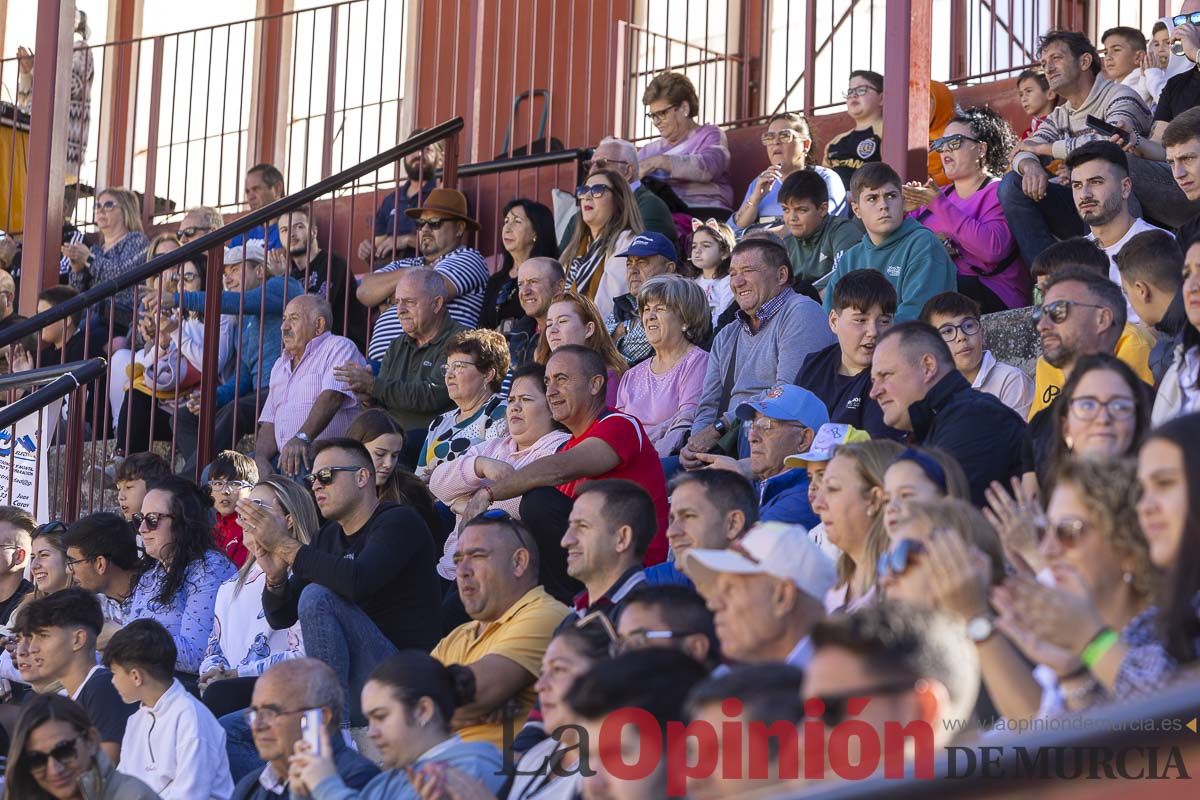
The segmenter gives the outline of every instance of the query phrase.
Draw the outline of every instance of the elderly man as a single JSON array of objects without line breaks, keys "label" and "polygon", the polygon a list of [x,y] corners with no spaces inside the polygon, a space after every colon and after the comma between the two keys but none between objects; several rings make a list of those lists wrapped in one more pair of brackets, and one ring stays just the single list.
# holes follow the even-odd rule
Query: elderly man
[{"label": "elderly man", "polygon": [[223,220],[219,211],[215,208],[204,206],[197,206],[187,210],[177,229],[176,237],[180,244],[187,244],[196,239],[219,228],[223,225]]},{"label": "elderly man", "polygon": [[836,582],[836,571],[833,563],[810,538],[803,527],[779,523],[759,523],[727,550],[690,549],[683,560],[683,569],[693,580],[715,615],[715,625],[722,652],[729,659],[739,662],[784,662],[804,669],[811,654],[810,634],[814,625],[824,617],[823,597]]},{"label": "elderly man", "polygon": [[[382,200],[375,214],[373,238],[360,241],[356,253],[362,261],[373,264],[379,261],[386,262],[413,256],[417,243],[417,229],[405,212],[420,205],[436,187],[436,171],[442,164],[442,146],[440,142],[411,153],[403,158],[402,167],[406,180],[382,196]],[[417,128],[410,135],[421,133]]]},{"label": "elderly man", "polygon": [[974,503],[981,506],[985,503],[984,490],[995,480],[1007,485],[1010,478],[1022,472],[1022,451],[1026,438],[1025,423],[1018,414],[992,395],[973,389],[957,369],[948,346],[936,329],[926,323],[911,321],[895,325],[881,337],[876,347],[872,368],[873,385],[870,396],[878,402],[888,426],[910,432],[913,443],[945,450],[957,459],[967,475]]},{"label": "elderly man", "polygon": [[555,259],[540,256],[527,259],[518,268],[518,298],[525,316],[515,322],[505,335],[509,345],[512,370],[516,369],[532,361],[550,305],[561,297],[566,287],[565,273],[561,264]]},{"label": "elderly man", "polygon": [[[264,766],[239,778],[231,800],[272,800],[287,797],[289,758],[295,751],[295,744],[303,739],[301,711],[321,709],[332,748],[332,756],[339,776],[347,787],[358,790],[380,772],[377,766],[346,744],[339,728],[345,702],[337,677],[327,665],[313,658],[301,658],[277,663],[261,675],[254,684],[252,700],[246,714],[255,749]],[[224,718],[221,723],[227,726],[230,722]],[[227,748],[233,739],[227,738]],[[231,768],[235,762],[231,754]]]},{"label": "elderly man", "polygon": [[[235,350],[239,365],[230,378],[216,388],[217,413],[214,428],[214,448],[219,449],[233,447],[240,436],[251,433],[268,394],[270,376],[282,350],[280,331],[284,309],[288,300],[303,294],[303,287],[292,278],[280,276],[267,276],[264,264],[265,257],[261,242],[252,239],[244,246],[225,249],[224,290],[221,295],[221,313],[234,316]],[[175,427],[179,448],[187,457],[182,475],[195,475],[201,393],[197,389],[190,397],[186,409],[178,410]],[[204,312],[206,291],[162,294],[161,307],[167,309],[177,306],[187,311]],[[149,293],[144,298],[149,314],[154,314],[157,296]]]},{"label": "elderly man", "polygon": [[678,258],[673,243],[659,233],[647,232],[635,237],[628,248],[617,256],[626,258],[626,273],[629,292],[614,299],[614,309],[606,320],[606,326],[620,353],[634,366],[653,354],[653,349],[646,338],[638,308],[637,297],[641,287],[650,278],[676,271]]},{"label": "elderly man", "polygon": [[[465,245],[468,232],[479,230],[479,224],[468,216],[466,197],[462,193],[451,189],[434,189],[420,208],[406,210],[406,215],[416,220],[420,256],[392,262],[363,277],[357,289],[357,299],[370,308],[384,302],[395,293],[400,274],[405,268],[420,267],[433,269],[443,278],[445,289],[445,304],[451,318],[468,329],[477,326],[483,303],[483,291],[490,275],[480,251]],[[375,324],[367,354],[372,361],[381,360],[392,342],[402,335],[406,326],[397,309],[392,307],[382,313]]]},{"label": "elderly man", "polygon": [[505,722],[496,720],[498,710],[515,709],[516,718],[509,721],[512,731],[522,727],[535,699],[533,683],[541,673],[541,660],[555,628],[570,614],[568,608],[551,597],[539,583],[538,548],[526,527],[502,512],[476,517],[465,524],[458,539],[455,557],[457,587],[470,621],[457,627],[435,646],[431,655],[446,664],[464,664],[475,674],[476,688],[474,701],[458,708],[452,723],[461,737],[469,741],[488,741],[503,749]]},{"label": "elderly man", "polygon": [[336,254],[321,249],[318,237],[318,226],[307,207],[300,207],[274,220],[285,248],[269,254],[268,267],[272,274],[289,274],[303,285],[307,292],[326,298],[332,308],[333,318],[329,330],[351,339],[361,351],[366,346],[368,326],[367,310],[348,290],[352,285],[345,260]]},{"label": "elderly man", "polygon": [[[820,304],[792,290],[790,261],[786,249],[775,238],[755,237],[745,239],[734,248],[730,270],[731,286],[738,308],[737,319],[719,332],[714,341],[690,440],[681,453],[681,462],[687,470],[704,466],[695,454],[710,452],[733,425],[735,407],[756,397],[773,386],[791,383],[808,355],[836,342]],[[745,432],[739,438],[738,455],[746,455]]]},{"label": "elderly man", "polygon": [[566,601],[573,597],[574,580],[567,574],[567,563],[559,543],[566,529],[574,495],[588,480],[608,478],[629,479],[645,488],[653,501],[658,530],[646,553],[646,565],[662,562],[666,556],[665,534],[667,513],[665,478],[662,465],[640,422],[632,416],[607,410],[605,399],[607,369],[601,357],[590,348],[566,344],[553,353],[546,366],[547,399],[552,417],[573,435],[555,454],[542,458],[475,492],[462,516],[468,519],[484,511],[493,501],[521,497],[520,516],[537,537],[544,583],[551,594]]},{"label": "elderly man", "polygon": [[[245,176],[244,191],[246,203],[250,211],[255,211],[283,197],[286,193],[284,177],[279,169],[268,163],[259,163],[249,168]],[[228,247],[244,246],[249,241],[258,240],[266,250],[275,250],[282,247],[278,229],[273,223],[267,228],[259,226],[235,237],[227,243]]]},{"label": "elderly man", "polygon": [[418,439],[423,441],[425,429],[434,416],[448,409],[451,405],[442,374],[446,359],[446,348],[450,339],[465,328],[450,316],[447,309],[445,281],[435,270],[422,268],[410,268],[402,271],[395,290],[396,304],[405,332],[392,343],[384,356],[378,376],[355,361],[334,367],[335,377],[349,386],[364,404],[382,406],[407,431],[419,430]]},{"label": "elderly man", "polygon": [[260,424],[255,447],[255,459],[261,476],[271,475],[276,458],[280,472],[293,478],[306,474],[311,464],[311,446],[314,439],[344,436],[358,409],[358,403],[351,389],[335,377],[333,367],[349,363],[366,367],[366,362],[351,339],[329,333],[333,315],[328,300],[312,294],[295,297],[286,306],[281,327],[283,353],[272,368],[269,392],[259,419]]}]

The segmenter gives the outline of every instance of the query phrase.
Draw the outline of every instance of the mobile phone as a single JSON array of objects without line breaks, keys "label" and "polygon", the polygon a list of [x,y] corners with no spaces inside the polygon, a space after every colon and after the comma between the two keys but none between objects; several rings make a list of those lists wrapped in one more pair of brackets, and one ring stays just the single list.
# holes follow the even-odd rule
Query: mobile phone
[{"label": "mobile phone", "polygon": [[324,756],[321,747],[321,729],[324,724],[323,718],[324,714],[321,708],[305,710],[301,718],[302,739],[311,745],[313,755]]},{"label": "mobile phone", "polygon": [[1089,114],[1086,118],[1086,123],[1088,127],[1106,136],[1118,135],[1124,143],[1128,143],[1130,137],[1129,133],[1109,123],[1102,119]]}]

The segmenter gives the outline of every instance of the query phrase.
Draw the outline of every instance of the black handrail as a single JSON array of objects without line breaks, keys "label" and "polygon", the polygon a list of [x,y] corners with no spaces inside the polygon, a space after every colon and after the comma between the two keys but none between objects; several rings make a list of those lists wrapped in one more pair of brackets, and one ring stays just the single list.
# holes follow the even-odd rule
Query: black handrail
[{"label": "black handrail", "polygon": [[423,149],[460,131],[464,124],[461,117],[456,117],[409,138],[404,142],[356,165],[254,211],[173,251],[159,256],[119,277],[98,283],[77,296],[0,331],[0,348],[86,309],[173,266],[191,260],[236,236],[304,205],[354,180],[399,160],[410,153]]},{"label": "black handrail", "polygon": [[69,373],[73,370],[89,362],[86,361],[76,361],[71,363],[57,364],[35,368],[17,373],[0,375],[0,392],[20,388],[47,383],[58,377]]},{"label": "black handrail", "polygon": [[516,170],[541,167],[581,161],[591,155],[592,148],[574,148],[510,158],[498,159],[459,166],[457,173],[459,179]]},{"label": "black handrail", "polygon": [[[86,361],[65,365],[71,369],[45,386],[0,409],[0,430],[6,429],[25,417],[36,413],[50,403],[95,380],[104,374],[107,365],[105,359],[97,357]],[[13,377],[30,374],[26,372]]]}]

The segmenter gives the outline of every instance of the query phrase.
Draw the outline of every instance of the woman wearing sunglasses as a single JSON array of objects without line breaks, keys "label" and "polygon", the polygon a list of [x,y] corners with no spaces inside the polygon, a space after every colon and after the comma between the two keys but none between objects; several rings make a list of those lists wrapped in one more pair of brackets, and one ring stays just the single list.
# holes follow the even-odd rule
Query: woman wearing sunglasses
[{"label": "woman wearing sunglasses", "polygon": [[[90,248],[83,243],[62,245],[62,253],[70,262],[69,285],[82,292],[101,282],[122,276],[143,263],[148,241],[143,231],[138,198],[134,193],[122,187],[111,187],[100,192],[96,197],[94,211],[95,222],[100,234],[100,242]],[[114,335],[125,335],[133,318],[133,287],[119,291],[115,296],[114,315]],[[109,305],[104,303],[100,307],[107,320]]]},{"label": "woman wearing sunglasses", "polygon": [[646,229],[635,198],[625,178],[615,170],[597,170],[586,178],[586,184],[577,187],[576,197],[580,210],[580,221],[560,257],[570,287],[596,303],[603,319],[612,313],[614,299],[628,293],[625,258],[614,255],[628,249],[635,236]]},{"label": "woman wearing sunglasses", "polygon": [[126,622],[149,617],[160,622],[172,636],[178,649],[176,670],[195,681],[213,629],[215,601],[219,586],[237,573],[235,566],[216,546],[212,531],[209,500],[199,487],[187,479],[172,475],[157,482],[144,497],[141,513],[134,515],[132,521],[141,537],[149,566],[139,579],[130,599]]},{"label": "woman wearing sunglasses", "polygon": [[942,136],[931,143],[930,149],[938,154],[949,186],[941,190],[930,181],[926,184],[910,183],[903,187],[906,211],[940,237],[957,268],[957,290],[979,302],[985,314],[1028,304],[1031,285],[1028,271],[1021,259],[998,198],[999,178],[1009,170],[1008,156],[1017,141],[1009,125],[997,112],[985,107],[973,107],[958,114],[946,126]]},{"label": "woman wearing sunglasses", "polygon": [[36,696],[25,706],[13,732],[5,778],[3,800],[158,800],[159,796],[137,778],[117,772],[115,766],[100,748],[99,734],[80,705],[68,698],[55,693]]},{"label": "woman wearing sunglasses", "polygon": [[784,179],[796,171],[808,168],[817,173],[826,184],[829,196],[829,215],[839,215],[844,207],[845,189],[839,176],[834,171],[823,166],[808,164],[808,155],[813,142],[807,120],[802,113],[783,112],[772,116],[760,138],[766,153],[769,166],[752,180],[747,189],[743,202],[729,219],[729,223],[739,236],[745,229],[760,223],[772,224],[771,231],[782,235],[782,222],[783,210],[778,199],[778,193]]}]

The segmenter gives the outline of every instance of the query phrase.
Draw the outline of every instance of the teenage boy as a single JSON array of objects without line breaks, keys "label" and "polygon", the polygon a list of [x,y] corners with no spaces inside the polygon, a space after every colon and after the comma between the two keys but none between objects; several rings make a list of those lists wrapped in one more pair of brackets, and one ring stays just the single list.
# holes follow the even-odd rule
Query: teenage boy
[{"label": "teenage boy", "polygon": [[1039,68],[1025,69],[1018,77],[1017,83],[1018,99],[1023,111],[1031,117],[1029,127],[1020,135],[1022,140],[1037,130],[1038,126],[1046,119],[1057,104],[1058,97],[1050,87],[1043,71]]},{"label": "teenage boy", "polygon": [[164,800],[226,800],[234,789],[227,758],[224,731],[211,712],[173,677],[177,654],[173,638],[159,622],[151,619],[134,620],[113,636],[104,654],[104,663],[112,672],[112,682],[125,702],[141,704],[128,721],[122,743],[121,772],[138,778],[148,785]]},{"label": "teenage boy", "polygon": [[829,325],[838,342],[807,356],[794,383],[813,393],[825,403],[832,423],[844,423],[869,432],[872,438],[901,439],[904,434],[884,424],[881,409],[869,396],[871,385],[871,364],[876,342],[892,324],[897,302],[896,291],[884,276],[875,270],[863,269],[847,274],[831,292],[833,309],[829,313]]},{"label": "teenage boy", "polygon": [[826,149],[824,165],[834,170],[842,180],[843,185],[849,186],[856,171],[865,163],[880,161],[881,157],[883,75],[869,70],[854,70],[850,75],[848,89],[844,94],[848,116],[854,121],[854,127],[830,140]]},{"label": "teenage boy", "polygon": [[949,347],[957,369],[971,383],[972,388],[991,394],[1025,418],[1032,403],[1034,391],[1034,382],[1025,372],[1014,366],[998,361],[986,347],[984,330],[980,321],[981,309],[976,300],[956,292],[946,292],[931,298],[921,310],[920,320],[934,327]]},{"label": "teenage boy", "polygon": [[[116,627],[123,625],[129,612],[132,594],[143,570],[135,533],[118,515],[108,512],[98,512],[83,517],[69,526],[62,539],[66,554],[67,568],[77,585],[99,596],[105,618]],[[102,650],[107,637],[103,637],[100,646]]]},{"label": "teenage boy", "polygon": [[1146,104],[1152,108],[1156,103],[1167,78],[1163,69],[1149,63],[1146,38],[1140,30],[1126,26],[1118,26],[1105,31],[1101,36],[1102,54],[1102,68],[1106,78],[1134,89]]},{"label": "teenage boy", "polygon": [[128,522],[134,514],[141,512],[141,505],[149,486],[172,473],[169,465],[162,456],[151,452],[142,452],[132,454],[125,458],[116,466],[114,480],[117,490],[117,500],[121,513]]},{"label": "teenage boy", "polygon": [[783,220],[788,233],[783,239],[791,264],[793,279],[816,283],[821,278],[831,273],[838,255],[861,240],[862,232],[858,225],[842,216],[829,216],[829,192],[824,179],[814,171],[806,169],[794,172],[783,181],[778,193],[778,199],[783,211]]},{"label": "teenage boy", "polygon": [[259,479],[259,471],[255,461],[242,453],[227,449],[216,456],[210,466],[206,485],[211,495],[218,518],[213,529],[214,538],[219,548],[240,568],[250,554],[243,543],[243,532],[236,513],[236,505],[239,500],[248,497],[252,489]]},{"label": "teenage boy", "polygon": [[851,205],[867,231],[860,243],[844,251],[836,263],[824,296],[825,312],[833,311],[833,290],[841,278],[854,270],[868,268],[881,272],[895,288],[898,299],[894,317],[896,322],[915,320],[925,302],[935,294],[956,289],[956,269],[940,239],[928,229],[905,214],[900,178],[892,167],[883,163],[866,164],[857,171],[850,185]]},{"label": "teenage boy", "polygon": [[18,612],[14,631],[27,642],[28,661],[22,662],[22,677],[32,685],[61,683],[61,693],[82,705],[99,733],[102,748],[115,765],[120,760],[122,743],[128,720],[136,708],[124,702],[113,684],[111,672],[97,664],[96,642],[104,623],[100,605],[95,595],[80,587],[71,587],[32,601]]}]

